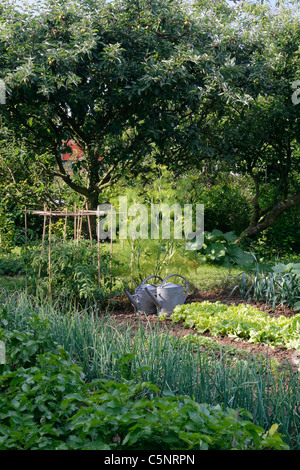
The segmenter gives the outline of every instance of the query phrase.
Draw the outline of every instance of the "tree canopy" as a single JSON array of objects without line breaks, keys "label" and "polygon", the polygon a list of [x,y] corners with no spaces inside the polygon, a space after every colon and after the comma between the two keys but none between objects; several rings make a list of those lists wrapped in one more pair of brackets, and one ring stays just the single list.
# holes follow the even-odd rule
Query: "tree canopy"
[{"label": "tree canopy", "polygon": [[[59,177],[73,190],[85,197],[91,209],[100,202],[102,191],[127,174],[133,179],[136,174],[147,171],[149,158],[177,173],[190,169],[201,170],[205,162],[212,162],[222,168],[251,176],[255,190],[251,222],[245,233],[252,236],[270,225],[282,212],[299,203],[299,107],[292,100],[292,85],[299,77],[299,10],[282,7],[274,12],[267,6],[241,2],[233,7],[224,0],[187,2],[179,0],[117,0],[110,2],[95,0],[46,0],[41,8],[30,7],[23,12],[6,0],[1,3],[0,34],[0,79],[5,81],[7,95],[6,104],[0,106],[1,123],[8,128],[24,150],[25,159],[36,164],[39,173],[48,178]],[[65,170],[61,157],[70,138],[82,148],[84,157],[74,165],[72,175]],[[261,187],[267,180],[276,189],[267,201],[261,199]]]},{"label": "tree canopy", "polygon": [[[101,189],[113,183],[127,171],[139,172],[149,155],[156,154],[158,161],[172,160],[173,164],[179,165],[182,159],[199,154],[202,136],[199,132],[199,119],[205,119],[216,98],[212,58],[212,32],[204,18],[202,25],[192,17],[188,5],[181,1],[144,0],[139,1],[123,0],[112,3],[70,0],[58,1],[49,0],[41,11],[30,10],[21,13],[6,2],[2,5],[0,44],[1,56],[1,76],[5,80],[7,91],[7,104],[0,109],[5,121],[27,147],[33,158],[55,175],[59,175],[71,188],[85,196],[92,208],[98,204]],[[80,184],[65,171],[61,159],[63,143],[74,139],[84,152],[84,158],[77,164],[77,170],[84,168],[86,175],[86,184]]]},{"label": "tree canopy", "polygon": [[[265,6],[245,5],[236,10],[235,33],[227,47],[231,50],[231,71],[225,70],[227,78],[224,82],[229,92],[226,105],[213,121],[210,130],[210,142],[220,156],[220,162],[226,165],[228,169],[241,174],[247,174],[252,178],[254,187],[253,210],[249,226],[243,234],[251,237],[271,226],[282,213],[300,203],[300,183],[299,178],[300,156],[299,138],[300,134],[300,108],[293,98],[293,87],[300,75],[299,58],[300,30],[300,18],[298,10],[283,7],[275,12]],[[272,187],[267,197],[262,188],[268,184]]]}]

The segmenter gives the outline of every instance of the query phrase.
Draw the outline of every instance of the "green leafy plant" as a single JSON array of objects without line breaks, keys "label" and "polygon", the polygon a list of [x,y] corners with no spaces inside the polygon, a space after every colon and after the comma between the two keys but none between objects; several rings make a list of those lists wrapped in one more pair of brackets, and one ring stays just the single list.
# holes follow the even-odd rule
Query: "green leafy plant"
[{"label": "green leafy plant", "polygon": [[266,265],[262,266],[257,262],[251,273],[241,273],[236,277],[240,279],[240,282],[233,290],[239,289],[243,299],[248,300],[254,299],[256,301],[264,301],[267,305],[271,305],[273,309],[277,306],[282,305],[288,306],[296,311],[300,309],[300,263],[278,263],[273,266]]},{"label": "green leafy plant", "polygon": [[[299,401],[299,377],[290,369],[283,370],[269,359],[238,353],[218,347],[219,342],[200,337],[183,340],[181,336],[174,335],[173,329],[169,330],[170,322],[164,322],[160,327],[149,322],[147,327],[134,328],[129,324],[121,324],[114,317],[101,315],[97,307],[78,310],[65,306],[51,306],[46,302],[40,303],[36,298],[20,293],[5,295],[3,291],[1,299],[5,309],[5,323],[8,331],[25,333],[34,332],[34,339],[40,338],[42,347],[44,343],[43,335],[62,346],[84,374],[85,383],[90,383],[94,380],[103,379],[120,383],[132,381],[136,384],[149,383],[154,384],[160,391],[156,393],[147,387],[142,391],[137,391],[134,399],[145,398],[152,399],[155,394],[160,397],[175,396],[188,396],[198,403],[205,403],[212,407],[218,405],[227,408],[248,410],[252,416],[251,422],[265,429],[270,429],[275,423],[280,423],[280,432],[285,435],[284,440],[291,448],[299,448],[299,430],[295,411]],[[41,319],[42,332],[36,331],[35,320],[31,323],[30,318]],[[30,354],[30,359],[34,365],[34,354]],[[27,361],[26,367],[31,364]]]},{"label": "green leafy plant", "polygon": [[0,276],[11,276],[24,275],[25,273],[25,260],[21,257],[17,257],[11,254],[4,256],[0,260]]},{"label": "green leafy plant", "polygon": [[291,318],[283,316],[275,318],[250,305],[238,304],[240,305],[226,305],[219,302],[212,302],[204,301],[204,302],[188,304],[176,307],[171,317],[174,322],[182,322],[185,327],[195,329],[200,333],[209,332],[214,336],[225,335],[249,341],[255,344],[262,343],[275,346],[282,346],[286,348],[296,348],[300,349],[300,314],[295,315]]},{"label": "green leafy plant", "polygon": [[211,232],[204,231],[204,243],[203,247],[200,251],[202,259],[212,263],[215,263],[227,266],[234,265],[251,265],[253,262],[253,257],[236,244],[237,237],[234,232],[228,232],[224,233],[219,230],[215,229]]},{"label": "green leafy plant", "polygon": [[[203,188],[198,196],[199,200],[205,205],[205,225],[210,233],[215,228],[225,233],[232,231],[239,234],[246,228],[249,222],[250,205],[239,184],[231,184],[229,181],[217,181],[212,185],[209,184]],[[218,178],[219,175],[215,174],[211,177]],[[228,180],[230,177],[226,175]]]},{"label": "green leafy plant", "polygon": [[[113,438],[117,435],[120,441],[118,446],[110,444],[109,448],[144,450],[145,449],[160,449],[164,450],[193,449],[197,450],[212,449],[232,449],[234,441],[237,449],[287,448],[282,443],[281,437],[276,431],[275,427],[267,433],[247,419],[250,415],[244,410],[240,410],[241,420],[237,419],[235,410],[225,409],[220,406],[211,406],[204,404],[197,404],[191,398],[173,396],[133,399],[145,384],[137,386],[131,383],[119,384],[109,382],[104,385],[104,389],[94,397],[92,407],[90,402],[70,419],[71,429],[79,431],[85,439],[89,436],[103,434],[108,442],[112,442]],[[102,440],[100,448],[105,448]],[[152,387],[155,393],[156,388]]]},{"label": "green leafy plant", "polygon": [[[101,253],[100,262],[100,286],[98,282],[98,270],[97,247],[95,244],[91,246],[89,241],[81,240],[78,243],[71,240],[65,243],[59,242],[53,243],[51,250],[51,289],[53,298],[58,301],[68,299],[80,304],[91,303],[97,303],[100,305],[105,305],[109,299],[120,293],[123,285],[116,278],[116,271],[117,261],[112,259],[109,253]],[[39,289],[47,295],[49,286],[49,263],[48,250],[45,248],[42,254],[40,249],[32,253],[31,272],[31,279],[34,286]],[[41,271],[40,278],[38,278],[39,269]]]},{"label": "green leafy plant", "polygon": [[[101,378],[87,383],[80,367],[74,363],[64,349],[53,341],[48,322],[35,318],[28,331],[22,334],[7,329],[6,311],[2,308],[0,336],[7,344],[7,362],[0,366],[0,410],[0,450],[21,449],[27,450],[114,449],[127,450],[160,449],[164,450],[185,449],[262,449],[266,448],[281,449],[288,449],[277,430],[277,426],[272,426],[269,432],[251,422],[249,413],[242,409],[238,410],[204,404],[199,404],[190,398],[170,394],[166,396],[158,396],[159,389],[149,382],[137,383],[130,379],[123,378],[123,383]],[[132,360],[132,356],[128,355],[121,362],[123,366]],[[149,391],[153,396],[147,398]],[[46,333],[48,340],[44,341]]]}]

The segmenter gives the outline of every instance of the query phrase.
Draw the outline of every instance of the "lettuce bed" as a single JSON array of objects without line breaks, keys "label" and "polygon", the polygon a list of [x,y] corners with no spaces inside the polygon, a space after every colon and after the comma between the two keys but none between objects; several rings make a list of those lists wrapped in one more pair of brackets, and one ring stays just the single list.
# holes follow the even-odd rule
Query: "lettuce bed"
[{"label": "lettuce bed", "polygon": [[246,340],[255,344],[262,343],[272,346],[277,346],[284,347],[288,349],[300,349],[300,314],[297,314],[290,318],[284,316],[276,317],[272,317],[256,308],[246,304],[232,305],[226,305],[219,302],[213,302],[205,301],[203,302],[182,305],[176,307],[170,318],[175,322],[182,322],[185,327],[194,329],[201,333],[208,332],[214,336],[218,336],[225,335]]}]

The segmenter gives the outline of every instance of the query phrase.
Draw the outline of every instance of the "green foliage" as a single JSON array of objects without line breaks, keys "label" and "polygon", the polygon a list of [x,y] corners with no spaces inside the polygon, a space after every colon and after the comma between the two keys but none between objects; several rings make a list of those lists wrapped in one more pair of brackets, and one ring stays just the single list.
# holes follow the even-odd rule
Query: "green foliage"
[{"label": "green foliage", "polygon": [[290,256],[294,253],[300,253],[300,207],[298,206],[281,215],[271,227],[265,230],[252,240],[245,240],[245,249],[253,251],[258,258],[267,260],[279,257]]},{"label": "green foliage", "polygon": [[223,232],[234,232],[239,234],[249,225],[249,215],[250,205],[245,195],[242,194],[241,189],[237,184],[224,183],[220,184],[208,185],[199,193],[198,197],[204,205],[205,215],[205,226],[207,231],[212,231],[213,229],[217,229]]},{"label": "green foliage", "polygon": [[[47,333],[51,333],[55,342],[63,346],[70,356],[84,371],[86,382],[104,378],[124,383],[124,379],[133,380],[138,383],[149,382],[159,388],[158,396],[187,395],[198,403],[206,403],[213,407],[220,404],[225,407],[246,409],[253,415],[252,422],[266,429],[270,429],[275,423],[280,423],[280,432],[285,435],[284,441],[293,448],[299,448],[299,437],[298,416],[294,413],[299,401],[299,376],[291,369],[274,364],[269,358],[260,357],[223,347],[217,342],[207,337],[187,338],[184,341],[180,335],[174,336],[174,331],[169,329],[169,321],[159,325],[149,322],[146,328],[141,324],[137,329],[128,324],[122,324],[111,316],[102,316],[97,307],[79,311],[66,307],[51,307],[48,302],[40,304],[37,299],[19,293],[7,295],[3,291],[1,300],[5,306],[7,327],[9,331],[28,331],[28,321],[33,315],[49,319]],[[150,400],[153,396],[153,390],[144,391]]]},{"label": "green foliage", "polygon": [[[210,143],[222,164],[230,171],[243,175],[252,177],[254,191],[249,228],[247,235],[251,237],[273,225],[283,212],[299,204],[300,197],[299,188],[299,112],[292,100],[291,84],[298,79],[300,62],[296,59],[299,40],[299,5],[290,8],[287,4],[282,8],[274,10],[265,5],[258,5],[259,2],[238,2],[232,10],[235,21],[231,22],[229,28],[223,28],[227,32],[220,39],[220,48],[228,53],[228,61],[230,68],[226,70],[221,66],[220,70],[223,89],[224,109],[210,120],[212,126]],[[274,197],[267,202],[263,195],[267,183],[271,187]],[[235,38],[230,37],[230,28],[236,32]]]},{"label": "green foliage", "polygon": [[[177,154],[199,157],[199,149],[203,146],[196,117],[202,108],[205,114],[208,102],[214,102],[212,88],[219,90],[212,73],[214,60],[218,62],[220,56],[215,50],[212,32],[218,23],[212,15],[213,27],[204,15],[197,19],[192,16],[188,5],[178,0],[167,3],[161,0],[149,2],[116,1],[112,2],[86,2],[78,0],[55,2],[48,0],[40,10],[29,6],[24,15],[7,1],[3,2],[1,13],[0,48],[3,59],[0,76],[5,80],[10,102],[1,106],[0,112],[9,127],[26,144],[31,159],[50,176],[59,164],[60,176],[71,188],[89,199],[90,204],[96,206],[102,189],[129,173],[136,174],[146,169],[145,158],[154,153],[159,162],[172,160],[171,164],[177,168],[179,161]],[[62,140],[75,139],[84,150],[84,157],[75,164],[73,174],[67,175],[60,160]],[[99,156],[103,157],[105,165],[99,164]],[[195,112],[195,120],[188,118]],[[16,113],[11,111],[13,107],[18,108]],[[203,54],[204,43],[207,49]]]},{"label": "green foliage", "polygon": [[225,335],[246,340],[255,344],[264,343],[273,346],[279,346],[289,349],[300,348],[299,336],[300,332],[300,314],[295,315],[291,318],[283,316],[275,318],[260,310],[249,305],[242,304],[229,306],[218,302],[213,303],[205,301],[198,303],[194,303],[176,307],[171,317],[174,322],[182,322],[185,327],[190,328],[194,328],[201,333],[208,332],[215,336]]},{"label": "green foliage", "polygon": [[[161,397],[157,396],[158,388],[150,383],[135,383],[124,378],[123,383],[101,379],[86,384],[81,368],[73,363],[67,352],[54,342],[49,330],[48,322],[34,317],[26,332],[12,331],[7,329],[6,311],[2,307],[0,335],[1,339],[5,341],[7,353],[6,363],[0,366],[0,379],[1,401],[0,449],[48,450],[95,449],[101,450],[108,449],[130,450],[157,449],[167,450],[188,449],[262,449],[266,448],[281,449],[288,449],[277,430],[277,426],[272,426],[268,432],[249,421],[249,413],[242,409],[238,411],[239,417],[235,410],[203,404],[198,404],[190,398],[171,395]],[[128,356],[121,360],[123,365],[133,358]],[[151,399],[146,396],[151,391]]]},{"label": "green foliage", "polygon": [[[97,303],[102,306],[111,298],[120,293],[122,285],[116,277],[118,262],[106,253],[101,253],[100,264],[100,287],[98,284],[98,269],[97,246],[96,244],[91,245],[87,240],[71,241],[64,243],[59,240],[52,244],[51,251],[51,290],[54,300],[61,302],[67,299],[84,304],[90,304]],[[48,247],[45,247],[43,253],[39,249],[32,252],[31,257],[31,272],[33,288],[37,288],[41,292],[48,294],[49,284],[49,262]],[[41,268],[41,276],[38,280],[38,273]]]},{"label": "green foliage", "polygon": [[251,207],[249,200],[249,183],[240,175],[231,175],[223,169],[207,168],[206,172],[187,169],[178,173],[174,168],[171,172],[164,166],[151,163],[146,174],[140,173],[133,181],[130,177],[126,179],[126,186],[119,189],[120,193],[125,190],[128,201],[131,200],[134,185],[134,198],[140,202],[147,203],[151,202],[155,204],[166,203],[171,205],[177,202],[182,208],[184,204],[204,204],[205,218],[205,226],[207,231],[218,229],[224,232],[233,231],[238,234],[248,226]]},{"label": "green foliage", "polygon": [[253,262],[253,256],[247,253],[235,243],[237,239],[236,234],[232,231],[224,233],[217,229],[215,229],[211,232],[204,231],[204,244],[200,252],[202,256],[200,259],[207,260],[208,262],[215,263],[227,266],[234,265],[251,265]]},{"label": "green foliage", "polygon": [[[93,406],[83,407],[71,420],[71,429],[75,429],[84,437],[102,434],[111,441],[116,434],[120,437],[119,449],[133,449],[137,450],[152,449],[171,450],[184,449],[195,450],[216,449],[231,449],[236,438],[236,449],[260,449],[271,447],[276,449],[285,448],[279,434],[274,435],[272,430],[268,433],[264,433],[262,428],[257,427],[246,419],[250,417],[245,411],[241,410],[242,420],[236,419],[234,410],[224,410],[221,406],[211,407],[205,404],[196,404],[191,398],[170,396],[160,398],[127,400],[141,391],[139,387],[126,384],[114,384],[108,383],[94,401]],[[104,448],[102,440],[98,448]]]},{"label": "green foliage", "polygon": [[24,275],[25,273],[25,261],[23,257],[18,256],[10,254],[11,255],[7,255],[0,258],[0,276],[9,276]]},{"label": "green foliage", "polygon": [[256,301],[261,301],[266,303],[267,305],[271,305],[273,309],[277,306],[282,305],[286,305],[295,310],[300,310],[300,263],[290,263],[288,264],[278,263],[273,266],[267,265],[260,266],[257,261],[252,271],[247,273],[241,273],[236,277],[240,278],[240,283],[234,289],[239,289],[243,299],[248,300],[254,299]]}]

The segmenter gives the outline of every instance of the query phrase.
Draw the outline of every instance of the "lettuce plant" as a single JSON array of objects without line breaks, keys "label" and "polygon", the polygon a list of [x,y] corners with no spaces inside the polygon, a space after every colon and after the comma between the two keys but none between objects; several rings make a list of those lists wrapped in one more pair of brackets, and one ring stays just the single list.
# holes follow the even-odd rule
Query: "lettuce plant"
[{"label": "lettuce plant", "polygon": [[233,305],[226,305],[219,302],[215,302],[203,301],[205,302],[187,304],[176,307],[170,318],[175,322],[182,322],[185,327],[189,328],[193,328],[200,333],[208,332],[214,336],[218,336],[225,335],[246,340],[255,344],[262,343],[274,346],[282,346],[286,348],[300,348],[300,313],[290,318],[284,316],[276,317],[271,317],[266,313],[250,305],[245,304]]}]

